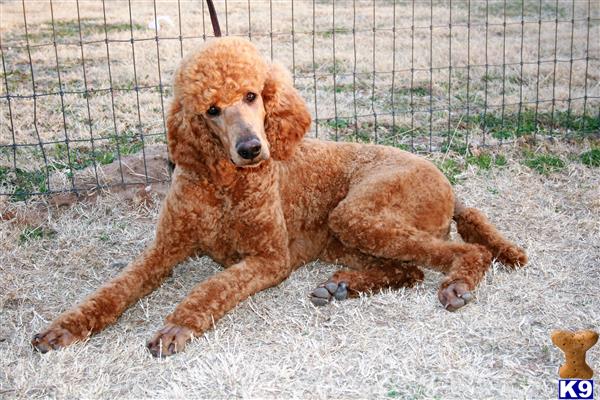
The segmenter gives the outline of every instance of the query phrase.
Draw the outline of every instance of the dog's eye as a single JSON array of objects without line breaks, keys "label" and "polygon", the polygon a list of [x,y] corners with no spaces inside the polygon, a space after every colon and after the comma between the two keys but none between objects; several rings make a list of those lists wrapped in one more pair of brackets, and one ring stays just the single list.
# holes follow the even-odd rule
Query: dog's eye
[{"label": "dog's eye", "polygon": [[247,102],[253,102],[256,98],[256,94],[252,92],[248,92],[245,97]]},{"label": "dog's eye", "polygon": [[217,116],[221,113],[221,109],[215,106],[211,106],[207,111],[207,115],[208,114],[211,116]]}]

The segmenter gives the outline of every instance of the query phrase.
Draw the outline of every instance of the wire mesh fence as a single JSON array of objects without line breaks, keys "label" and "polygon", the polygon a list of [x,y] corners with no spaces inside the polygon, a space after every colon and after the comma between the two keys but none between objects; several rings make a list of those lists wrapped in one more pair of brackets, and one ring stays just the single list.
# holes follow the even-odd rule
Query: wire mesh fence
[{"label": "wire mesh fence", "polygon": [[[279,61],[289,68],[314,117],[310,135],[327,139],[382,143],[416,152],[467,151],[472,146],[495,146],[523,136],[593,135],[600,131],[600,3],[595,0],[502,0],[238,1],[229,0],[216,3],[224,34],[249,37],[266,57]],[[0,193],[18,201],[35,194],[90,190],[106,186],[167,181],[165,138],[166,108],[171,95],[170,78],[180,59],[212,35],[208,11],[203,1],[45,1],[1,2],[1,37],[2,79],[0,93]],[[129,159],[140,161],[132,168]],[[152,159],[162,163],[157,170]]]}]

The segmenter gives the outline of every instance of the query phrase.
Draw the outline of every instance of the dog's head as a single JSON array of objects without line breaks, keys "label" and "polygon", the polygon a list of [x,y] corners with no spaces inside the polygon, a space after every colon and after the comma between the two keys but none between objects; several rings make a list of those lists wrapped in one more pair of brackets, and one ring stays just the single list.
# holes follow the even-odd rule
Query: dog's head
[{"label": "dog's head", "polygon": [[216,159],[227,158],[238,167],[248,167],[255,166],[272,157],[281,161],[289,157],[310,126],[311,119],[304,101],[293,87],[288,73],[283,67],[265,61],[251,43],[244,39],[227,37],[210,41],[199,50],[184,59],[175,74],[174,85],[174,98],[168,119],[168,141],[170,157],[178,165],[192,169],[209,158]]}]

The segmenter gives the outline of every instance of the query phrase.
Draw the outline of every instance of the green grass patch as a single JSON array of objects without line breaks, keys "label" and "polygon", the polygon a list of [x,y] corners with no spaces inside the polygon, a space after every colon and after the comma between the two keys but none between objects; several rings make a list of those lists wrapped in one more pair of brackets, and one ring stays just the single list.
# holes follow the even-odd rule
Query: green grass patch
[{"label": "green grass patch", "polygon": [[351,123],[351,121],[347,119],[339,118],[335,118],[333,119],[329,119],[321,122],[322,125],[328,127],[332,129],[345,129],[349,127]]},{"label": "green grass patch", "polygon": [[115,159],[116,158],[114,152],[111,152],[105,151],[103,152],[97,152],[95,157],[97,162],[102,165],[106,165],[112,163]]},{"label": "green grass patch", "polygon": [[97,149],[94,151],[87,147],[77,147],[67,150],[67,146],[61,143],[55,145],[51,155],[53,159],[49,166],[55,170],[61,170],[66,169],[81,170],[96,163],[97,164],[108,164],[114,160],[114,155],[112,152],[101,149]]},{"label": "green grass patch", "polygon": [[42,170],[29,171],[18,168],[16,170],[6,167],[0,167],[0,185],[5,186],[12,189],[12,194],[8,197],[12,201],[23,201],[29,198],[31,193],[45,193],[48,191],[46,179],[46,175]]},{"label": "green grass patch", "polygon": [[144,146],[143,142],[139,136],[127,135],[122,135],[117,137],[111,138],[111,142],[116,146],[118,146],[121,155],[125,155],[134,154],[142,150]]},{"label": "green grass patch", "polygon": [[336,84],[334,88],[335,93],[353,92],[354,90],[354,85],[352,84]]},{"label": "green grass patch", "polygon": [[13,92],[22,85],[31,81],[31,73],[24,70],[17,69],[19,68],[23,68],[23,65],[19,65],[17,66],[13,66],[14,69],[9,71],[4,72],[0,72],[0,78],[5,82],[9,92]]},{"label": "green grass patch", "polygon": [[371,143],[373,142],[373,138],[370,131],[361,128],[349,134],[344,137],[345,141],[360,143]]},{"label": "green grass patch", "polygon": [[[541,6],[537,2],[526,0],[513,0],[504,2],[490,2],[487,6],[487,12],[491,15],[503,16],[505,13],[507,18],[520,18],[522,14],[525,17],[539,17],[540,11],[544,19],[552,17],[553,18],[557,17],[561,19],[569,16],[571,14],[563,6],[559,6],[558,10],[553,2],[544,2]],[[483,14],[486,12],[486,2],[471,3],[472,11]],[[461,4],[459,1],[459,6],[466,8],[466,2]]]},{"label": "green grass patch", "polygon": [[9,173],[11,169],[7,167],[3,166],[0,166],[0,184],[2,184],[8,181],[8,179]]},{"label": "green grass patch", "polygon": [[345,72],[347,68],[345,66],[343,62],[339,60],[337,60],[332,64],[328,64],[327,68],[326,68],[328,73],[331,74],[336,74]]},{"label": "green grass patch", "polygon": [[[81,33],[83,38],[94,35],[104,34],[105,30],[109,34],[117,32],[127,32],[132,29],[135,31],[147,29],[143,24],[137,23],[130,24],[126,22],[117,22],[113,23],[107,22],[105,27],[103,19],[81,19]],[[57,41],[68,39],[79,39],[80,26],[75,18],[70,20],[54,20],[54,34]],[[53,36],[53,27],[51,22],[40,24],[38,30],[30,30],[28,37],[30,42],[47,42],[52,40]],[[9,38],[12,40],[24,40],[26,39],[23,33],[19,33]]]},{"label": "green grass patch", "polygon": [[460,140],[456,140],[456,138],[449,143],[445,143],[441,145],[440,149],[442,153],[454,152],[461,155],[465,155],[468,154],[469,150],[466,144]]},{"label": "green grass patch", "polygon": [[576,135],[583,135],[600,130],[600,119],[596,116],[572,114],[566,111],[559,111],[554,113],[554,118],[550,112],[544,112],[535,114],[535,110],[526,109],[519,113],[513,113],[505,114],[503,119],[500,113],[489,113],[474,115],[468,118],[465,122],[471,125],[472,128],[478,127],[482,130],[489,133],[494,138],[504,140],[528,135],[540,131],[548,132],[552,129],[554,133],[564,133],[569,132]]},{"label": "green grass patch", "polygon": [[514,75],[510,75],[507,79],[510,83],[521,86],[522,85],[524,85],[526,81],[521,78],[520,76]]},{"label": "green grass patch", "polygon": [[481,169],[488,170],[495,166],[499,167],[507,165],[507,160],[505,156],[501,155],[496,155],[484,153],[480,154],[475,156],[468,156],[466,160],[469,165],[475,165]]},{"label": "green grass patch", "polygon": [[457,160],[450,158],[442,161],[433,162],[454,186],[458,181],[458,175],[463,172],[463,167]]},{"label": "green grass patch", "polygon": [[558,172],[565,168],[566,164],[559,156],[552,154],[548,153],[542,154],[537,154],[527,151],[524,155],[523,164],[527,166],[541,174],[546,175],[551,173]]},{"label": "green grass patch", "polygon": [[[555,112],[554,121],[555,127],[572,130],[575,133],[579,133],[598,132],[600,129],[600,118],[598,115],[594,116],[586,115],[578,115],[565,111]],[[548,125],[550,124],[551,116],[549,113],[543,115],[544,122]]]},{"label": "green grass patch", "polygon": [[19,236],[19,244],[24,244],[31,241],[36,240],[52,238],[56,235],[56,231],[46,228],[39,226],[35,227],[27,227],[23,230]]},{"label": "green grass patch", "polygon": [[504,155],[499,154],[494,156],[494,164],[499,167],[502,167],[507,165],[508,163],[508,161]]},{"label": "green grass patch", "polygon": [[489,72],[485,74],[481,77],[482,82],[486,82],[501,81],[503,78],[501,74],[497,74],[492,72]]},{"label": "green grass patch", "polygon": [[13,79],[18,81],[21,82],[29,80],[31,76],[31,74],[17,69],[13,69],[15,70],[6,71],[6,73],[2,72],[0,72],[0,78],[9,80]]},{"label": "green grass patch", "polygon": [[487,191],[492,194],[494,195],[498,195],[499,194],[499,190],[497,188],[493,187],[487,187]]},{"label": "green grass patch", "polygon": [[585,165],[589,167],[600,167],[600,148],[596,148],[589,151],[582,153],[579,157],[580,161]]},{"label": "green grass patch", "polygon": [[428,96],[430,95],[430,91],[428,88],[420,86],[415,86],[417,87],[409,88],[411,87],[405,88],[400,88],[397,90],[395,94],[399,96],[410,96],[412,92],[413,96],[422,97]]},{"label": "green grass patch", "polygon": [[334,34],[342,34],[351,33],[351,30],[347,28],[341,27],[337,27],[320,32],[316,32],[316,34],[324,38],[332,38]]},{"label": "green grass patch", "polygon": [[[54,25],[56,38],[79,36],[79,24],[77,20],[56,20]],[[82,34],[89,34],[104,33],[105,29],[105,25],[103,20],[85,19],[81,19],[81,28]],[[106,23],[106,30],[108,33],[135,30],[141,30],[145,28],[142,24],[136,23],[131,24],[127,23]],[[52,24],[43,27],[49,30],[48,34],[51,35],[52,31]]]},{"label": "green grass patch", "polygon": [[[85,146],[72,147],[68,149],[66,144],[62,143],[55,144],[47,153],[49,171],[66,171],[67,176],[73,176],[73,171],[84,169],[93,165],[105,165],[113,163],[119,156],[118,147],[121,156],[135,154],[143,148],[143,142],[139,136],[125,135],[109,139],[108,144],[99,146],[93,150],[89,147]],[[47,193],[48,191],[45,168],[30,171],[19,168],[15,169],[0,165],[0,185],[11,189],[10,201],[23,201],[28,199],[32,193]],[[44,158],[41,153],[34,156],[39,159]]]},{"label": "green grass patch", "polygon": [[493,157],[489,154],[482,154],[475,156],[471,156],[466,159],[469,164],[476,165],[481,169],[489,170],[492,167],[493,163]]},{"label": "green grass patch", "polygon": [[111,138],[108,145],[98,146],[93,151],[90,147],[84,146],[80,146],[68,149],[66,144],[60,143],[56,144],[50,154],[53,159],[49,166],[56,170],[61,170],[69,168],[76,170],[80,170],[93,165],[105,165],[113,162],[119,157],[119,151],[121,156],[138,153],[143,147],[143,143],[139,136],[134,136],[125,135]]},{"label": "green grass patch", "polygon": [[507,160],[505,156],[485,153],[482,153],[477,155],[469,155],[464,158],[460,157],[452,158],[447,158],[442,161],[434,161],[434,163],[453,185],[457,183],[460,180],[459,175],[464,172],[466,167],[469,165],[474,165],[483,170],[489,170],[495,167],[501,167],[507,165]]}]

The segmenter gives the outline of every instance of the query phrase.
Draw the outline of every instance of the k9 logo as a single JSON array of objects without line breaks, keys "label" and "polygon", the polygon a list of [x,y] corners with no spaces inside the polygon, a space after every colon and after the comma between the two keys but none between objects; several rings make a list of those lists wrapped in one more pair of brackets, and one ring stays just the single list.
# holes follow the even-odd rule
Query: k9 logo
[{"label": "k9 logo", "polygon": [[593,380],[564,379],[558,381],[559,385],[558,386],[559,393],[558,398],[559,400],[592,399],[594,398],[594,393]]}]

